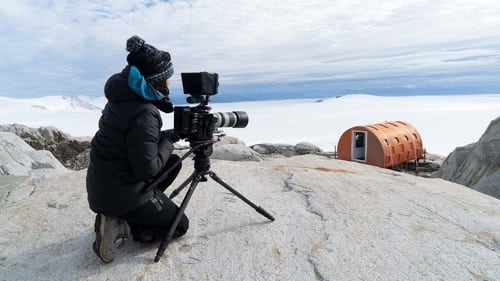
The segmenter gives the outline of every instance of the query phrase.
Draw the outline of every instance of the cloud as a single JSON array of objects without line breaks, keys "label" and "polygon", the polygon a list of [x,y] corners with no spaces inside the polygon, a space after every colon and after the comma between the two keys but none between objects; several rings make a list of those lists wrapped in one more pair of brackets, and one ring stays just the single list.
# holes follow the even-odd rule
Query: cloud
[{"label": "cloud", "polygon": [[418,89],[448,79],[455,82],[461,77],[491,83],[486,77],[498,80],[500,76],[500,17],[500,3],[494,0],[460,1],[445,0],[441,1],[421,0],[393,1],[331,0],[247,1],[214,0],[130,1],[109,0],[101,1],[34,1],[3,1],[0,5],[0,22],[1,48],[0,83],[5,86],[0,95],[4,96],[66,94],[100,95],[107,76],[120,70],[126,63],[125,41],[132,35],[137,34],[153,45],[171,52],[176,72],[172,87],[179,87],[180,72],[193,71],[214,71],[220,74],[221,80],[232,85],[318,81],[357,82],[362,84],[387,87],[413,85]]}]

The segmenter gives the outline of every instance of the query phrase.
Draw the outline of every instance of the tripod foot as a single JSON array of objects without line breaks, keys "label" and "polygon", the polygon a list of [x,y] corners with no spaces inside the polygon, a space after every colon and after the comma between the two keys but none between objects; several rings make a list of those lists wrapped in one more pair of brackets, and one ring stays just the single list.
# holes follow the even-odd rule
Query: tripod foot
[{"label": "tripod foot", "polygon": [[261,207],[256,205],[245,197],[240,193],[233,188],[228,184],[225,182],[212,171],[207,172],[213,180],[214,180],[233,194],[253,208],[259,213],[270,220],[273,221],[276,219]]},{"label": "tripod foot", "polygon": [[255,209],[256,211],[271,221],[274,221],[275,219],[274,217],[262,208],[259,206],[256,208]]}]

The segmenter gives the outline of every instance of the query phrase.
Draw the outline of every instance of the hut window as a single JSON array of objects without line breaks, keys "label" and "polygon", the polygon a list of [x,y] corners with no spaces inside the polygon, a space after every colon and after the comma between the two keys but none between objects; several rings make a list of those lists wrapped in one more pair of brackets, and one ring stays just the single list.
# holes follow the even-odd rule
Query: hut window
[{"label": "hut window", "polygon": [[386,145],[387,145],[388,147],[389,143],[387,139],[384,139]]},{"label": "hut window", "polygon": [[399,143],[399,139],[396,137],[394,137],[395,142],[398,143]]},{"label": "hut window", "polygon": [[408,142],[409,140],[408,136],[404,135],[405,141]]}]

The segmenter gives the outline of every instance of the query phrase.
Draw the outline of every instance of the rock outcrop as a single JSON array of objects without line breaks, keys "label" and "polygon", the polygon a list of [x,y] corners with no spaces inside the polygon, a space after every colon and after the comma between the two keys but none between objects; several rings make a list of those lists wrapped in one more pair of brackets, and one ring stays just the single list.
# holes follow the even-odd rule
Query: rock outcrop
[{"label": "rock outcrop", "polygon": [[38,179],[46,179],[52,176],[67,172],[67,170],[49,151],[43,150],[36,150],[27,144],[19,137],[13,133],[7,132],[0,132],[0,175],[23,176],[32,176]]},{"label": "rock outcrop", "polygon": [[41,127],[36,129],[17,124],[11,125],[0,125],[0,131],[14,133],[23,139],[28,144],[36,150],[45,150],[49,151],[66,167],[70,169],[77,170],[83,169],[88,167],[89,159],[88,155],[90,144],[90,137],[86,138],[75,138],[53,127]]},{"label": "rock outcrop", "polygon": [[306,142],[302,142],[295,145],[285,144],[277,144],[265,143],[252,145],[251,148],[260,154],[264,155],[279,156],[283,156],[288,157],[301,155],[312,154],[319,154],[319,155],[323,154],[322,149],[310,143]]},{"label": "rock outcrop", "polygon": [[220,138],[218,142],[214,144],[213,148],[214,148],[213,154],[211,156],[212,159],[216,159],[234,161],[254,161],[258,162],[263,161],[261,155],[247,146],[245,143],[237,138],[228,136],[223,136],[225,137]]},{"label": "rock outcrop", "polygon": [[476,143],[470,144],[466,146],[457,148],[446,158],[441,167],[433,176],[437,177],[467,186],[471,188],[494,197],[500,199],[500,116],[490,123],[485,132]]}]

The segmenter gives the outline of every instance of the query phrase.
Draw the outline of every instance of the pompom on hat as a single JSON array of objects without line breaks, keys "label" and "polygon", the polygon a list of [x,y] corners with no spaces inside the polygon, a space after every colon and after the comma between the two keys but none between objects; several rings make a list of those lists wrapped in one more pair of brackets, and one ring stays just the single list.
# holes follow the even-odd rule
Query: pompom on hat
[{"label": "pompom on hat", "polygon": [[167,80],[172,76],[174,72],[170,54],[167,52],[156,49],[155,47],[146,43],[143,39],[136,35],[134,35],[126,41],[126,49],[129,53],[127,56],[127,62],[137,68],[147,81],[153,84]]}]

